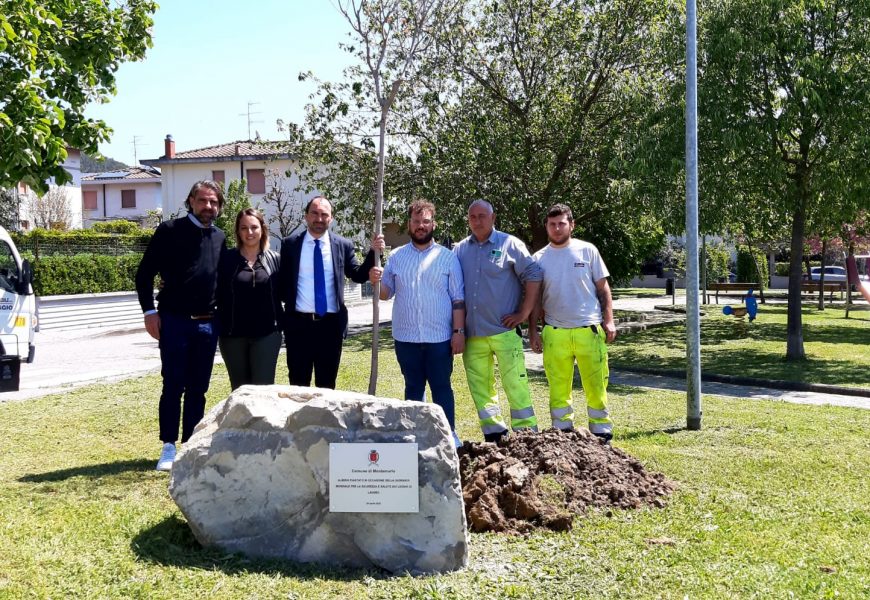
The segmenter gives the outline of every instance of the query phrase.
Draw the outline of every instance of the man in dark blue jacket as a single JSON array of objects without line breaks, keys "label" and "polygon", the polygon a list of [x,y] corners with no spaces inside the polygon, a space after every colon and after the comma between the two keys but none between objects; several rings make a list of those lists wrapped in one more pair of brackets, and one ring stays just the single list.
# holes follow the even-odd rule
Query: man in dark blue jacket
[{"label": "man in dark blue jacket", "polygon": [[[310,386],[313,370],[316,387],[334,389],[342,350],[343,340],[347,333],[348,313],[344,300],[345,276],[358,284],[367,281],[369,271],[374,264],[374,254],[370,249],[362,265],[358,261],[351,241],[329,231],[329,226],[332,221],[332,207],[327,199],[321,196],[311,199],[305,208],[306,229],[283,239],[281,247],[280,285],[285,306],[284,331],[290,385]],[[372,241],[372,246],[382,250],[384,246],[383,236],[378,235]]]},{"label": "man in dark blue jacket", "polygon": [[[151,336],[159,341],[163,382],[159,406],[160,438],[164,445],[156,470],[169,471],[175,458],[180,419],[182,427],[181,442],[185,443],[204,414],[205,396],[209,386],[217,342],[217,332],[213,322],[218,262],[225,245],[225,234],[214,226],[214,221],[223,207],[224,199],[220,186],[211,181],[198,181],[192,188],[185,202],[189,212],[186,216],[160,223],[144,254],[136,275],[136,287],[146,329]],[[163,283],[157,297],[159,308],[155,309],[153,293],[155,278],[158,274]],[[182,394],[184,401],[182,418]]]}]

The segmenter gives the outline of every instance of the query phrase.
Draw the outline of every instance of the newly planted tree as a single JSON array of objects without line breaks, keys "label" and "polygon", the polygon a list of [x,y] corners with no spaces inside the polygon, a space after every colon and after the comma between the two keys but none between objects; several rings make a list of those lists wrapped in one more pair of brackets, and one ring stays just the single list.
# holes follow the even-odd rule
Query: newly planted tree
[{"label": "newly planted tree", "polygon": [[[433,48],[436,36],[457,4],[456,0],[340,0],[337,7],[351,27],[351,42],[343,47],[356,58],[356,63],[345,71],[345,81],[335,84],[322,84],[320,88],[320,104],[311,106],[307,120],[309,140],[300,146],[302,153],[300,160],[306,178],[323,191],[331,188],[338,193],[334,198],[342,209],[340,198],[363,199],[363,203],[351,203],[350,212],[366,207],[374,215],[373,234],[382,234],[386,164],[391,157],[397,165],[407,164],[394,144],[390,147],[390,118],[400,103],[420,92],[422,72]],[[373,320],[374,326],[369,394],[376,393],[378,364],[379,317],[378,290],[376,284],[373,299]],[[376,250],[376,263],[381,258]]]}]

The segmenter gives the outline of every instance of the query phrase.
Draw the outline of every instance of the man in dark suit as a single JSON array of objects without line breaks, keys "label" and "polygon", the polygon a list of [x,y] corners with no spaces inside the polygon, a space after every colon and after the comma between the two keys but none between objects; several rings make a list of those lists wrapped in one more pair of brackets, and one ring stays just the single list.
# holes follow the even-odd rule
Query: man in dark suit
[{"label": "man in dark suit", "polygon": [[[284,332],[287,350],[287,360],[290,385],[310,386],[313,370],[317,387],[334,389],[342,350],[343,340],[347,332],[348,312],[344,302],[345,276],[358,284],[367,281],[369,271],[374,265],[374,253],[371,249],[361,265],[357,259],[352,241],[328,231],[332,218],[332,206],[326,198],[320,196],[311,199],[305,208],[306,230],[294,234],[282,240],[280,282],[285,309]],[[379,235],[372,239],[372,247],[383,251],[384,245],[383,236]]]}]

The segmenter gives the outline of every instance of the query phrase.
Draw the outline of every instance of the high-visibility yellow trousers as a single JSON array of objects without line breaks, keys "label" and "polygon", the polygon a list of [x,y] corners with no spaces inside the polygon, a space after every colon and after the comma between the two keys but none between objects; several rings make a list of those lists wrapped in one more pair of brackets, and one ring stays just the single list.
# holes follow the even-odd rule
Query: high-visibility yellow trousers
[{"label": "high-visibility yellow trousers", "polygon": [[607,408],[607,389],[609,373],[604,327],[557,328],[546,324],[542,332],[543,348],[543,362],[550,389],[549,402],[553,426],[559,429],[571,429],[575,424],[571,397],[573,384],[574,364],[576,360],[586,398],[589,429],[594,434],[612,434],[612,423]]},{"label": "high-visibility yellow trousers", "polygon": [[507,427],[501,413],[495,382],[494,366],[497,359],[502,384],[508,399],[511,411],[511,429],[537,428],[537,422],[531,400],[521,338],[513,330],[490,336],[474,336],[467,338],[463,358],[469,389],[477,410],[481,428],[484,434],[498,433],[507,431]]}]

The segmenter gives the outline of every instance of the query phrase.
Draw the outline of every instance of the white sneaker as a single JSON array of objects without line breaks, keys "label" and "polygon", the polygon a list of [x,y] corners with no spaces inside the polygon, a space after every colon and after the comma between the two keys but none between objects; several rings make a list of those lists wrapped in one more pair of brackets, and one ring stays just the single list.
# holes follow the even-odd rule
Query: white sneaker
[{"label": "white sneaker", "polygon": [[174,443],[164,443],[162,451],[156,466],[156,471],[171,471],[172,466],[176,456],[176,448]]},{"label": "white sneaker", "polygon": [[460,439],[455,431],[453,431],[453,439],[454,445],[457,449],[462,446],[462,443]]}]

